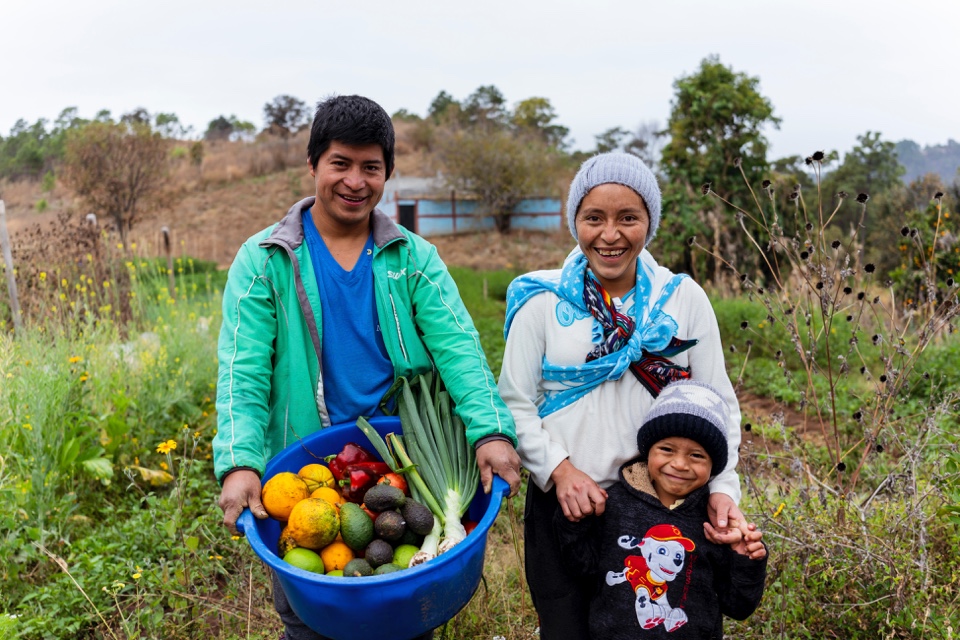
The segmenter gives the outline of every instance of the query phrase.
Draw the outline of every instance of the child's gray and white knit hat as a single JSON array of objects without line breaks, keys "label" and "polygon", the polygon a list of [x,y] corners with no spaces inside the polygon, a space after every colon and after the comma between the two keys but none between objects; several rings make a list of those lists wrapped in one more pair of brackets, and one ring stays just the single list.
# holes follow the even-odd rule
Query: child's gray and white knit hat
[{"label": "child's gray and white knit hat", "polygon": [[638,449],[642,460],[646,460],[651,447],[657,442],[669,437],[683,437],[693,440],[702,446],[710,456],[712,464],[711,477],[720,473],[726,465],[728,456],[727,425],[729,418],[729,407],[715,388],[703,382],[691,380],[680,380],[671,383],[664,388],[651,406],[637,434]]}]

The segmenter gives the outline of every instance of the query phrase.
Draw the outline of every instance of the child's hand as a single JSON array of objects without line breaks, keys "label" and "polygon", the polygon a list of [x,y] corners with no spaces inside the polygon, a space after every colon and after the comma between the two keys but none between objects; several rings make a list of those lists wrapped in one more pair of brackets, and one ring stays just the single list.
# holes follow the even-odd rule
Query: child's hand
[{"label": "child's hand", "polygon": [[758,529],[754,523],[747,523],[742,532],[743,538],[738,542],[731,545],[732,549],[739,554],[748,556],[751,560],[760,560],[766,557],[767,554],[766,549],[762,542],[762,532]]},{"label": "child's hand", "polygon": [[709,521],[704,523],[704,536],[712,543],[724,545],[734,545],[741,542],[743,537],[743,533],[737,525],[738,521],[735,519],[730,519],[730,526],[719,529],[715,528]]}]

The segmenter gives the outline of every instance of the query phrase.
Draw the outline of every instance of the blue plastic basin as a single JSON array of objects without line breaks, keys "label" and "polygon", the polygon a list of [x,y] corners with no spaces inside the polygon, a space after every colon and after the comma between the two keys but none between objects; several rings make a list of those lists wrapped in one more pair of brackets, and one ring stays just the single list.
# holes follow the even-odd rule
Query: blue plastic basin
[{"label": "blue plastic basin", "polygon": [[[505,481],[495,475],[491,495],[478,490],[469,508],[468,518],[478,522],[477,528],[453,549],[422,565],[386,575],[354,578],[330,577],[305,571],[283,562],[276,554],[281,527],[279,522],[271,518],[259,520],[246,508],[236,524],[257,555],[276,573],[292,608],[301,620],[315,631],[336,640],[408,640],[443,625],[457,614],[471,599],[481,580],[488,531],[497,516],[503,497],[509,493],[509,487]],[[302,466],[339,452],[346,443],[353,441],[366,447],[369,441],[355,424],[343,424],[324,429],[286,448],[268,463],[263,481],[282,471],[297,472]],[[380,417],[369,421],[381,435],[401,431],[399,419],[392,417]]]}]

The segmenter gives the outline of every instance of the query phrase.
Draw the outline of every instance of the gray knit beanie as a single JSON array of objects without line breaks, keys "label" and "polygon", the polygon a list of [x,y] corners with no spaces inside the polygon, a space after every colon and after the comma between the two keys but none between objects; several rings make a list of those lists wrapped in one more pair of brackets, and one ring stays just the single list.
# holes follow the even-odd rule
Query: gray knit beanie
[{"label": "gray knit beanie", "polygon": [[637,435],[638,447],[641,459],[645,461],[652,446],[657,442],[669,437],[682,437],[691,439],[701,445],[710,456],[712,464],[711,477],[719,474],[725,468],[728,457],[727,426],[729,419],[729,407],[714,387],[705,383],[692,380],[679,380],[666,386],[651,406]]},{"label": "gray knit beanie", "polygon": [[640,195],[649,213],[649,226],[645,241],[646,247],[656,234],[660,222],[661,206],[661,193],[655,175],[637,156],[623,152],[610,152],[596,155],[586,160],[581,166],[569,188],[566,212],[569,229],[574,238],[578,239],[575,222],[576,215],[582,201],[590,190],[601,184],[613,183],[627,186]]}]

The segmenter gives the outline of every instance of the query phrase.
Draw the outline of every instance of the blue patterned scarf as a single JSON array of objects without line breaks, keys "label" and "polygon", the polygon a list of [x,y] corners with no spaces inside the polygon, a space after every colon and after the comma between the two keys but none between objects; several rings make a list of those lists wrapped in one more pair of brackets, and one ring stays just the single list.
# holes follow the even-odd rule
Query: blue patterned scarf
[{"label": "blue patterned scarf", "polygon": [[[514,280],[508,289],[505,331],[506,337],[517,311],[533,296],[545,291],[553,291],[562,301],[558,306],[558,314],[565,308],[573,319],[593,316],[599,324],[602,334],[598,344],[581,365],[555,365],[544,359],[541,367],[544,380],[561,382],[565,388],[547,391],[538,411],[541,418],[571,404],[605,381],[619,379],[627,370],[631,370],[655,398],[666,383],[689,375],[689,371],[666,359],[696,345],[696,340],[681,341],[675,338],[678,328],[674,319],[661,310],[686,275],[675,274],[661,290],[657,299],[653,301],[652,269],[638,257],[635,290],[634,319],[623,315],[619,318],[609,313],[603,302],[605,293],[593,277],[588,275],[588,261],[582,253],[577,252],[568,258],[558,279],[545,277],[543,272],[524,275]],[[588,285],[592,279],[597,285]]]}]

